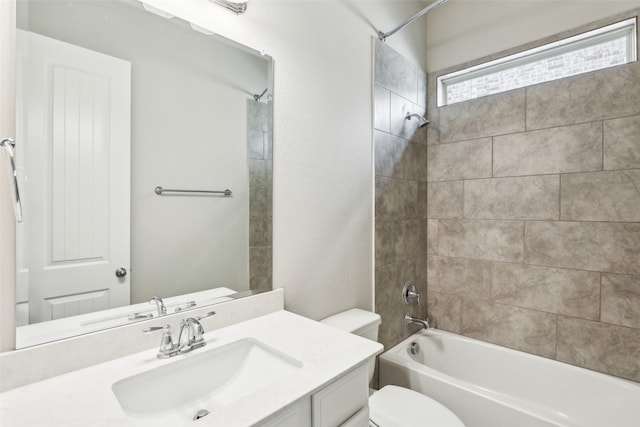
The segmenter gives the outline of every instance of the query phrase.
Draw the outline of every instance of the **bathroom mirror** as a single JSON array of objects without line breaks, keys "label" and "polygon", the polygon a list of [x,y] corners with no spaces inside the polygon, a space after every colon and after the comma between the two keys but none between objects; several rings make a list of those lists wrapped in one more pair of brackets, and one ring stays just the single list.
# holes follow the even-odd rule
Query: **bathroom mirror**
[{"label": "bathroom mirror", "polygon": [[[17,348],[103,329],[205,305],[271,289],[271,248],[272,58],[134,0],[18,0],[17,5],[17,138],[18,175],[23,195],[24,221],[17,225]],[[154,296],[161,297],[165,308],[148,301]]]}]

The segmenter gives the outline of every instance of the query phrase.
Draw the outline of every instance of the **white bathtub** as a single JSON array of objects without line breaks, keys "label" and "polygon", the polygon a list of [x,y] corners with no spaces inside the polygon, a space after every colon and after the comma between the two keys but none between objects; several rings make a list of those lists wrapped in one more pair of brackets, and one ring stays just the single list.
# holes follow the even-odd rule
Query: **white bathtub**
[{"label": "white bathtub", "polygon": [[[391,384],[407,387],[431,397],[450,408],[469,427],[534,427],[546,426],[597,427],[640,427],[640,384],[555,361],[438,330],[432,330],[417,333],[380,356],[380,387]],[[409,350],[413,342],[420,344],[419,355],[412,355]]]}]

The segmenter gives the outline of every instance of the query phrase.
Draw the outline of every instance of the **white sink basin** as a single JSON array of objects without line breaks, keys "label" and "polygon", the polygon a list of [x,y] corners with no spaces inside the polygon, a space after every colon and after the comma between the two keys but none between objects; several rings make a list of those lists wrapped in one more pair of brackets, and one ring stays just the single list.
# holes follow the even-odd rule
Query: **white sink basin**
[{"label": "white sink basin", "polygon": [[112,389],[125,414],[132,416],[146,418],[152,418],[178,412],[190,417],[202,409],[211,412],[262,389],[302,367],[302,363],[278,351],[255,339],[243,339],[220,347],[209,349],[205,347],[187,355],[179,355],[168,364],[119,381],[112,385]]}]

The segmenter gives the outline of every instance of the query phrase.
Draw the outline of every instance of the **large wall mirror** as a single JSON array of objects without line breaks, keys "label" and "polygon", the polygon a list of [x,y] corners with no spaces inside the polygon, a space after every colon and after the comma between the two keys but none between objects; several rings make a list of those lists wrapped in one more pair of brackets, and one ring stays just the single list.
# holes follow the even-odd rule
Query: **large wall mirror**
[{"label": "large wall mirror", "polygon": [[134,0],[17,0],[17,147],[18,175],[23,195],[24,221],[17,225],[17,348],[29,346],[219,302],[271,288],[272,95],[273,59]]}]

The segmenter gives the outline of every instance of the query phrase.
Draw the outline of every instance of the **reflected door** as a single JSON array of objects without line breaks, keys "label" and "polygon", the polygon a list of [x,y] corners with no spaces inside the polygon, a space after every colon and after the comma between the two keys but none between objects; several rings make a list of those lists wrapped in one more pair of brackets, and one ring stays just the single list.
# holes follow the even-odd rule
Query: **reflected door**
[{"label": "reflected door", "polygon": [[[130,155],[131,67],[129,62],[32,33],[18,30],[18,123],[22,129],[25,156],[20,161],[25,172],[27,195],[25,221],[17,232],[24,248],[19,252],[18,269],[20,273],[18,294],[28,292],[28,311],[29,323],[41,322],[129,304],[130,296]],[[20,283],[28,283],[28,290],[20,289]]]}]

